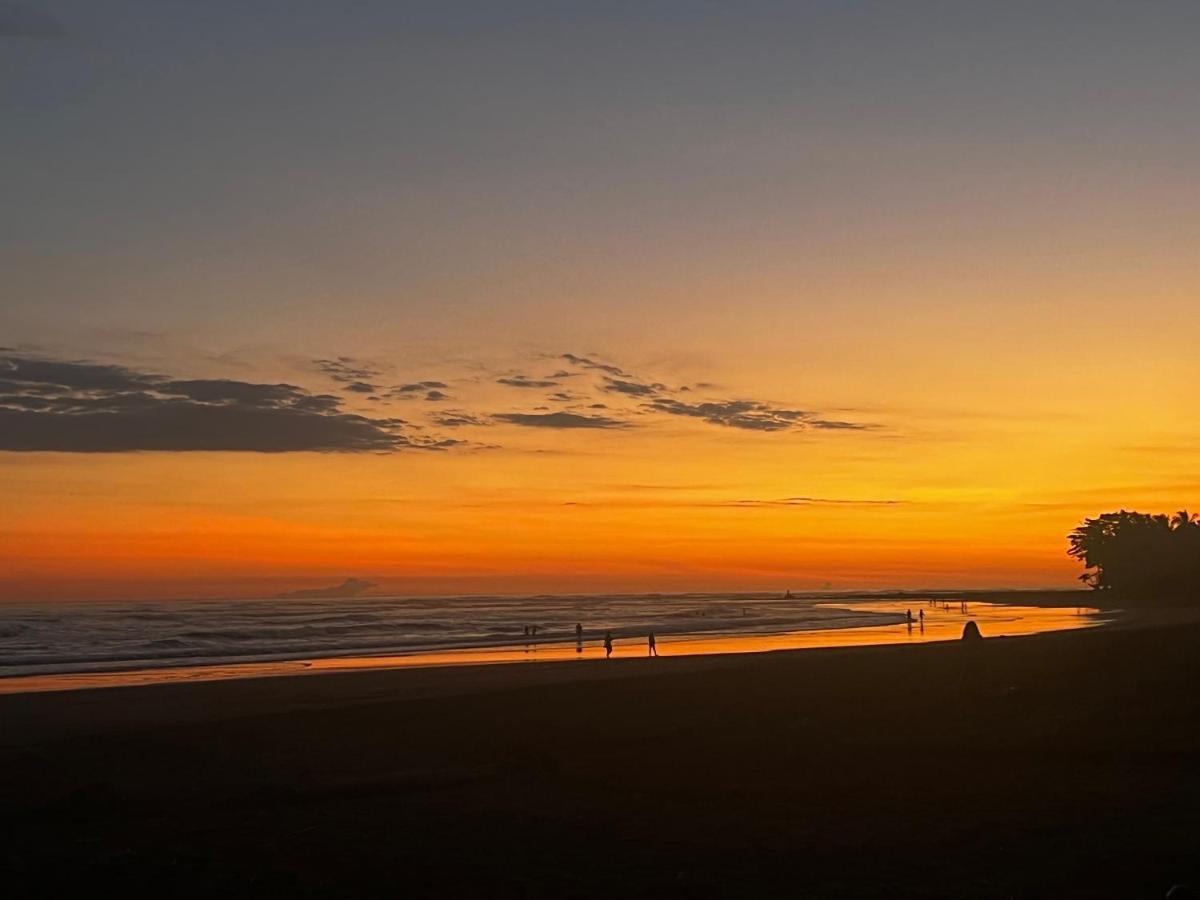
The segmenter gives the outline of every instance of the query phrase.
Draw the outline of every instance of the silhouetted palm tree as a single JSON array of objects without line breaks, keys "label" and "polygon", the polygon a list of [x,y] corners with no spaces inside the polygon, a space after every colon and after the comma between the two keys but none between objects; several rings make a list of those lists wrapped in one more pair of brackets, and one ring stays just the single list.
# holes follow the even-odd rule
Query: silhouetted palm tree
[{"label": "silhouetted palm tree", "polygon": [[1110,590],[1121,595],[1122,602],[1175,603],[1188,600],[1200,600],[1200,518],[1182,510],[1172,515],[1153,515],[1122,510],[1086,520],[1068,535],[1068,554],[1082,562],[1086,570],[1080,579],[1097,590]]}]

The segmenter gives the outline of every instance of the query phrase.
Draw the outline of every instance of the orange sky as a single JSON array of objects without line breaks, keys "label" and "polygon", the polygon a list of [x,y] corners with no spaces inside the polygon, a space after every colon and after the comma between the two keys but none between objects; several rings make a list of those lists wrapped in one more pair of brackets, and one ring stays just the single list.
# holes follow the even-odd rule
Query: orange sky
[{"label": "orange sky", "polygon": [[1065,535],[1082,516],[1121,506],[1160,511],[1198,499],[1193,450],[1179,435],[1162,434],[1136,445],[1123,424],[1089,421],[1068,412],[997,415],[914,412],[878,415],[871,430],[758,434],[684,419],[615,430],[543,430],[496,424],[476,428],[503,447],[443,452],[246,454],[238,453],[13,454],[5,460],[2,489],[9,502],[0,545],[0,589],[6,599],[43,597],[260,595],[363,576],[388,591],[419,593],[906,587],[1070,586],[1078,566],[1065,556]]}]

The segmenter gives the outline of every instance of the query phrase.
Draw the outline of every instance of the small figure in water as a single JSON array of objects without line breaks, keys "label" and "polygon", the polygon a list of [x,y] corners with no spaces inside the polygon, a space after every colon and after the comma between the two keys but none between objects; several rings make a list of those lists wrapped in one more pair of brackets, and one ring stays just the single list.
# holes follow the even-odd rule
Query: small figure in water
[{"label": "small figure in water", "polygon": [[581,623],[577,623],[575,627],[576,643],[576,653],[582,653],[583,632]]},{"label": "small figure in water", "polygon": [[911,628],[914,622],[914,618],[912,614],[911,609],[906,610],[906,621],[909,628]]},{"label": "small figure in water", "polygon": [[923,609],[919,611],[919,622],[921,630],[924,631],[925,618],[925,614]]},{"label": "small figure in water", "polygon": [[648,637],[648,656],[652,656],[657,657],[656,639],[653,632],[649,632]]},{"label": "small figure in water", "polygon": [[604,646],[606,655],[606,659],[610,657],[613,651],[613,643],[611,631],[606,631],[604,639]]}]

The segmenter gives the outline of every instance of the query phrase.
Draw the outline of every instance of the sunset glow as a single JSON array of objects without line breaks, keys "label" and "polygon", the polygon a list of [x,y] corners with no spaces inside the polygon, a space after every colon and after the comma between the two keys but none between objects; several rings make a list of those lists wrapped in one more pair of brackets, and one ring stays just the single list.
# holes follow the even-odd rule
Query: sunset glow
[{"label": "sunset glow", "polygon": [[[1085,516],[1121,507],[1158,511],[1200,506],[1199,306],[1196,53],[1170,18],[1008,16],[1000,5],[982,19],[841,4],[683,13],[499,16],[480,26],[424,9],[362,29],[319,5],[280,20],[139,9],[137,29],[89,4],[61,4],[84,39],[8,41],[5,59],[7,209],[1,314],[0,599],[257,596],[363,577],[383,592],[419,594],[1073,585],[1079,568],[1065,556],[1065,534]],[[284,414],[322,436],[280,437]],[[96,367],[116,367],[125,383],[96,388]],[[196,381],[235,382],[242,396],[217,396]]]}]

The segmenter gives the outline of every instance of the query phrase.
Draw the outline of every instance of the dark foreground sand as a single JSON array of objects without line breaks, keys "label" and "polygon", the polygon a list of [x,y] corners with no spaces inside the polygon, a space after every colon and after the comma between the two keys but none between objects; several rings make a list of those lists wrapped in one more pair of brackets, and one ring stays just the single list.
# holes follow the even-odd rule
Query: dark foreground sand
[{"label": "dark foreground sand", "polygon": [[1131,897],[1159,898],[1174,881],[1200,882],[1200,625],[1166,628],[1106,629],[984,642],[646,661],[379,672],[0,697],[0,859],[4,897],[63,896],[63,886],[98,896],[105,885],[120,886],[116,896],[368,896]]}]

